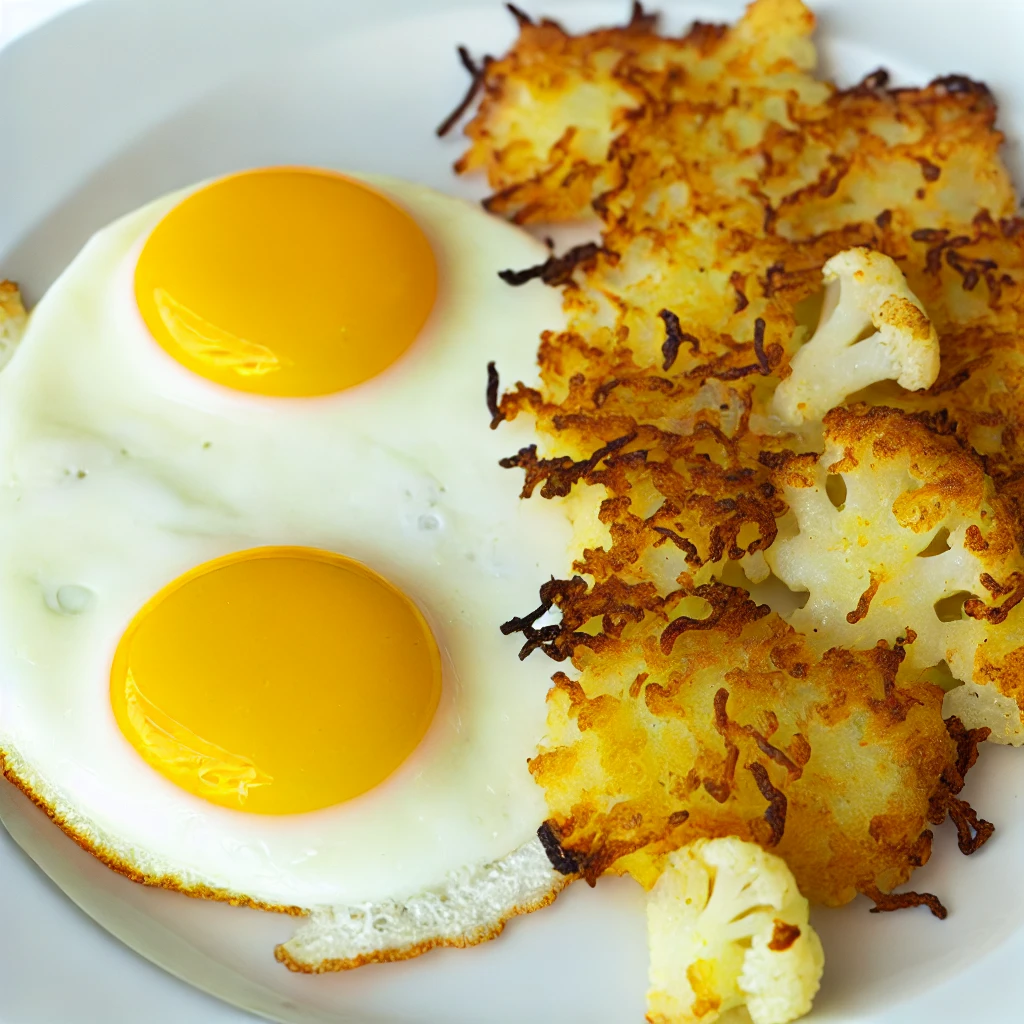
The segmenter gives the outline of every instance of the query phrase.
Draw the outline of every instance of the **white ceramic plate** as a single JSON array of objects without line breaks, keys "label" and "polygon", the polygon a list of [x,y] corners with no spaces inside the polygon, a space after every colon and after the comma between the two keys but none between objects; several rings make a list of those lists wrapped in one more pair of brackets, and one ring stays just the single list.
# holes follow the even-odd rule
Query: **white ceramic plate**
[{"label": "white ceramic plate", "polygon": [[[22,281],[29,301],[37,299],[90,233],[117,215],[177,186],[249,165],[304,163],[400,175],[459,195],[480,196],[482,185],[455,180],[449,169],[460,142],[438,142],[431,131],[466,86],[453,54],[456,42],[495,53],[509,44],[514,27],[497,0],[93,0],[0,51],[0,274]],[[108,871],[69,841],[11,787],[0,783],[0,815],[14,839],[84,912],[143,956],[194,985],[249,1011],[287,1022],[474,1024],[550,1019],[565,1024],[639,1024],[643,1016],[646,954],[641,894],[626,880],[571,888],[551,909],[512,923],[500,940],[468,951],[437,951],[415,961],[314,978],[292,975],[272,959],[273,945],[290,934],[290,920],[139,887]],[[941,829],[931,864],[914,876],[914,886],[938,892],[952,911],[944,923],[921,911],[875,917],[865,901],[814,915],[829,961],[813,1021],[876,1023],[976,1020],[981,1005],[989,1022],[1019,1020],[1024,928],[1024,890],[1019,881],[1024,841],[1018,798],[1024,791],[1024,751],[985,749],[966,794],[999,827],[995,838],[970,861],[959,856],[950,824]],[[227,1024],[252,1019],[175,981],[112,940],[86,918],[0,832],[0,1021],[4,1024],[117,1024],[121,1022]],[[964,72],[990,82],[1002,103],[1009,159],[1021,181],[1016,141],[1024,137],[1024,68],[1017,43],[1024,35],[1024,7],[1015,0],[818,0],[826,69],[847,83],[883,63],[905,82],[922,82],[939,73]],[[621,19],[627,4],[545,3],[542,10],[579,27]],[[695,17],[734,19],[740,2],[667,2],[674,28]]]}]

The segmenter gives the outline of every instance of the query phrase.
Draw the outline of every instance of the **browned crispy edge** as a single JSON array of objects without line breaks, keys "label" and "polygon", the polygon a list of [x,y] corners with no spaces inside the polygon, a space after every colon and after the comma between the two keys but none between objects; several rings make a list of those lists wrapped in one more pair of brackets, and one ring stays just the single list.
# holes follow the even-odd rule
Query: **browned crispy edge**
[{"label": "browned crispy edge", "polygon": [[308,911],[296,906],[276,905],[253,899],[244,895],[204,885],[188,885],[171,875],[146,875],[110,851],[99,846],[72,826],[34,790],[28,782],[19,776],[9,764],[6,753],[0,748],[0,774],[18,789],[74,842],[110,869],[136,883],[178,892],[190,897],[227,903],[232,906],[240,906],[293,916],[306,916]]},{"label": "browned crispy edge", "polygon": [[[308,916],[308,911],[296,906],[274,905],[232,892],[203,885],[187,885],[171,875],[145,875],[73,828],[24,780],[9,765],[4,751],[0,748],[0,774],[19,790],[75,843],[110,869],[136,883],[177,892],[192,898],[203,899],[293,916]],[[571,879],[556,878],[550,891],[535,901],[515,907],[495,922],[455,938],[435,938],[409,946],[380,950],[349,959],[330,959],[314,964],[303,963],[292,957],[280,944],[275,949],[275,959],[293,972],[307,974],[329,973],[354,969],[367,964],[396,962],[414,958],[435,948],[467,948],[498,937],[512,918],[539,910],[551,904]]]},{"label": "browned crispy edge", "polygon": [[563,877],[554,880],[551,890],[535,901],[515,907],[495,922],[454,938],[432,938],[419,943],[397,948],[378,950],[355,957],[328,959],[312,964],[298,961],[280,944],[275,949],[275,959],[293,972],[305,974],[319,974],[351,970],[372,963],[391,963],[411,959],[437,948],[467,948],[495,938],[502,933],[506,925],[512,918],[539,910],[551,904],[563,889],[572,879]]}]

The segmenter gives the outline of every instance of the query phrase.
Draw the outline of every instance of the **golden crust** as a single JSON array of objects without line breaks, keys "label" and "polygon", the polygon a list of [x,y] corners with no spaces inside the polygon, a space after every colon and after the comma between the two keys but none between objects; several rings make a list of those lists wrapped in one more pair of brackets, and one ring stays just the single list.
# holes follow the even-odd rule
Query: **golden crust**
[{"label": "golden crust", "polygon": [[[531,414],[544,441],[504,460],[525,472],[523,495],[591,502],[608,539],[586,538],[575,564],[577,579],[544,584],[538,609],[505,625],[524,634],[523,657],[537,649],[576,668],[578,679],[559,673],[549,697],[549,736],[531,769],[546,790],[552,825],[591,882],[602,870],[627,871],[650,883],[666,850],[700,835],[737,834],[768,845],[777,833],[764,813],[788,801],[788,823],[779,842],[805,893],[826,903],[842,903],[858,891],[884,894],[927,858],[938,806],[958,807],[949,786],[957,756],[942,714],[942,693],[905,667],[919,659],[909,621],[849,644],[802,636],[748,597],[732,560],[754,581],[768,576],[765,555],[797,528],[786,494],[823,484],[820,451],[830,443],[836,464],[874,446],[873,460],[904,466],[921,487],[904,485],[893,497],[896,524],[914,534],[986,517],[962,542],[1001,590],[978,595],[974,612],[987,620],[1024,591],[1013,571],[1024,532],[1024,363],[1020,342],[1024,304],[1024,231],[1008,174],[999,159],[995,103],[985,86],[954,75],[919,89],[890,89],[884,71],[845,91],[814,79],[813,17],[799,0],[757,0],[733,27],[698,26],[682,39],[659,38],[652,23],[572,37],[552,24],[523,25],[513,50],[484,69],[484,96],[459,170],[484,169],[496,193],[485,205],[519,222],[599,216],[601,243],[563,285],[568,327],[541,339],[541,388],[514,387],[498,400],[496,421]],[[823,264],[852,246],[869,246],[896,260],[939,335],[942,367],[934,387],[909,393],[891,382],[874,386],[820,424],[788,436],[771,414],[771,395],[818,319]],[[886,576],[867,572],[842,609],[845,627],[872,630],[885,595]],[[991,647],[975,678],[1000,672],[1016,695],[1016,656]],[[926,320],[917,308],[888,310],[900,325],[922,334]],[[854,761],[871,784],[838,798]],[[731,759],[736,772],[728,793],[714,781]],[[535,625],[553,605],[563,613],[560,625]]]},{"label": "golden crust", "polygon": [[[852,473],[863,464],[884,465],[899,462],[906,466],[909,487],[894,499],[892,510],[899,525],[916,533],[934,530],[940,522],[957,514],[964,516],[977,515],[986,500],[994,500],[986,483],[983,462],[974,452],[960,446],[945,422],[936,424],[923,415],[912,416],[888,407],[854,403],[847,407],[834,408],[824,418],[825,436],[830,446],[842,450],[843,456],[825,467],[830,474]],[[986,547],[986,557],[994,558],[995,550],[990,542]],[[1003,544],[1013,543],[1011,537],[1004,537]]]},{"label": "golden crust", "polygon": [[[676,614],[687,595],[671,595],[638,621],[623,600],[617,612],[622,631],[576,641],[572,662],[582,671],[578,681],[559,672],[549,699],[549,738],[529,767],[547,794],[553,829],[591,883],[605,870],[628,871],[645,884],[654,881],[665,853],[698,837],[733,835],[771,847],[787,859],[804,895],[834,906],[873,886],[887,891],[905,881],[930,850],[935,811],[947,798],[945,781],[955,770],[957,750],[941,717],[942,691],[926,682],[895,685],[904,647],[882,644],[867,651],[830,650],[820,658],[799,634],[737,589],[716,585],[716,591],[700,589],[715,611],[702,619]],[[569,598],[560,607],[572,623],[580,617]]]},{"label": "golden crust", "polygon": [[635,135],[633,116],[676,96],[678,83],[698,83],[699,97],[688,87],[679,100],[709,107],[714,103],[730,107],[736,90],[768,81],[777,89],[807,85],[818,95],[828,88],[798,77],[815,59],[808,39],[815,19],[798,0],[762,0],[732,32],[723,26],[698,23],[681,39],[658,36],[655,17],[635,12],[629,25],[572,36],[549,18],[536,23],[520,20],[520,37],[506,56],[487,65],[484,76],[484,99],[466,131],[473,143],[456,167],[461,172],[484,169],[496,192],[486,203],[487,208],[522,222],[557,220],[588,213],[593,200],[622,183],[622,165],[615,155],[624,134]]}]

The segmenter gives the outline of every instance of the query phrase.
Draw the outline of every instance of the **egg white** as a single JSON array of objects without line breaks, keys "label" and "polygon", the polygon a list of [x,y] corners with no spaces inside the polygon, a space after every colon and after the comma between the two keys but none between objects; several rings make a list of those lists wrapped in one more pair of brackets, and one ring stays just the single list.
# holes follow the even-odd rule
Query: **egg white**
[{"label": "egg white", "polygon": [[[270,399],[231,391],[198,378],[172,360],[149,336],[135,306],[132,284],[135,259],[150,229],[190,190],[162,198],[97,233],[39,303],[16,354],[0,377],[0,744],[9,774],[37,795],[64,826],[108,858],[151,881],[170,880],[184,888],[206,887],[260,904],[298,908],[404,898],[438,885],[455,869],[495,861],[529,840],[545,816],[544,800],[526,769],[543,729],[549,664],[515,658],[519,640],[499,634],[499,623],[536,605],[537,586],[550,572],[568,571],[571,526],[558,503],[518,500],[522,475],[499,468],[497,460],[530,442],[531,425],[520,420],[490,432],[484,397],[487,361],[494,360],[506,381],[534,382],[537,335],[562,319],[558,293],[539,285],[511,290],[496,271],[541,262],[547,253],[536,240],[465,203],[398,180],[372,180],[411,213],[430,239],[439,263],[439,296],[428,325],[406,355],[379,377],[337,395],[311,399]],[[275,544],[320,547],[359,559],[396,584],[418,603],[434,631],[444,661],[442,701],[424,742],[388,780],[357,799],[314,813],[286,816],[255,815],[220,808],[180,790],[145,764],[116,726],[108,695],[112,651],[133,615],[159,588],[198,563],[244,548]]]}]

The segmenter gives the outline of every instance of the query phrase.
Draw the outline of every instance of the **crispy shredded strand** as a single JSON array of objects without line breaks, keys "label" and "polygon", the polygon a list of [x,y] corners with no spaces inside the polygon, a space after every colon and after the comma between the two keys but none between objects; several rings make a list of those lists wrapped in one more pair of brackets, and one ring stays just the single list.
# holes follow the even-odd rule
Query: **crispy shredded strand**
[{"label": "crispy shredded strand", "polygon": [[865,890],[865,894],[876,904],[870,909],[870,913],[878,913],[889,912],[922,906],[926,906],[937,919],[944,920],[949,912],[936,896],[930,893],[920,893],[911,891],[900,893],[883,893],[877,890]]}]

